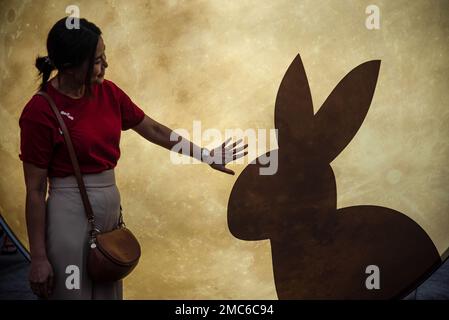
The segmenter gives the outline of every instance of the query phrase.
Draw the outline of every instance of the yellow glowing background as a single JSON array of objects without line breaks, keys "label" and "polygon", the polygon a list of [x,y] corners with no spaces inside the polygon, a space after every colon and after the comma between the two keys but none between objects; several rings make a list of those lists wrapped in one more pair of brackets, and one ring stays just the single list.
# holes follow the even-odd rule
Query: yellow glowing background
[{"label": "yellow glowing background", "polygon": [[[109,65],[105,78],[115,81],[151,117],[171,128],[185,128],[191,131],[193,120],[202,120],[202,128],[216,128],[223,132],[228,128],[274,128],[274,103],[280,80],[296,54],[300,52],[308,77],[316,111],[342,77],[359,64],[374,59],[382,59],[378,83],[370,110],[360,130],[350,144],[333,163],[338,189],[338,207],[367,204],[389,207],[407,214],[422,226],[430,236],[441,254],[449,248],[449,168],[449,0],[396,0],[318,1],[314,0],[252,1],[19,1],[0,1],[0,164],[0,212],[22,241],[27,242],[24,216],[25,204],[25,189],[21,162],[19,158],[19,115],[38,85],[34,60],[37,54],[46,55],[46,36],[52,25],[65,14],[66,5],[79,5],[81,15],[102,28]],[[245,165],[230,164],[237,176],[230,176],[212,170],[205,165],[173,165],[168,151],[147,142],[131,130],[123,133],[121,144],[122,154],[116,172],[127,224],[137,235],[143,246],[142,259],[136,270],[125,282],[125,299],[276,299],[269,241],[245,242],[232,237],[227,228],[227,202],[232,186]],[[379,5],[381,15],[381,30],[367,30],[365,8],[371,4]]]}]

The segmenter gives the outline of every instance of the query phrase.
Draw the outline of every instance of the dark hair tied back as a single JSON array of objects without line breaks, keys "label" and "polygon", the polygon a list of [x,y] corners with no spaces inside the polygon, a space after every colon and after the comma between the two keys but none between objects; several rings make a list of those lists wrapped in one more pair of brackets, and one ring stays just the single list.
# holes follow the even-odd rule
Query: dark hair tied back
[{"label": "dark hair tied back", "polygon": [[83,18],[79,19],[80,24],[78,28],[67,28],[66,23],[66,16],[55,23],[48,34],[47,41],[47,48],[48,56],[38,56],[35,63],[36,68],[39,70],[39,76],[42,76],[42,82],[40,86],[40,90],[44,90],[46,84],[50,77],[52,71],[56,69],[60,71],[70,68],[75,68],[81,66],[86,60],[88,63],[88,70],[85,78],[86,92],[89,96],[91,92],[90,81],[94,64],[95,53],[99,38],[101,34],[101,30],[94,24]]},{"label": "dark hair tied back", "polygon": [[[43,84],[47,82],[50,76],[52,71],[56,69],[54,65],[48,56],[42,57],[39,56],[36,60],[35,65],[36,67],[39,71],[39,76],[43,76],[42,77]],[[42,90],[42,85],[41,88]]]}]

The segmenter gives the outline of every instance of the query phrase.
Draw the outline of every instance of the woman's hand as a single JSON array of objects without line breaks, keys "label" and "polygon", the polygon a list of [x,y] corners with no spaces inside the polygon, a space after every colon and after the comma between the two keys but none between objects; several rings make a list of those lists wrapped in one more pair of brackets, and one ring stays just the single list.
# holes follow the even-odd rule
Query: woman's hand
[{"label": "woman's hand", "polygon": [[30,271],[29,275],[29,279],[31,290],[39,297],[46,299],[52,294],[53,284],[53,270],[51,265],[47,258],[42,259],[32,259]]},{"label": "woman's hand", "polygon": [[228,174],[235,175],[234,171],[231,170],[225,167],[228,163],[244,156],[249,152],[243,151],[248,147],[248,143],[240,147],[236,146],[241,143],[244,139],[240,139],[236,142],[228,146],[227,145],[231,139],[231,137],[227,140],[219,146],[215,148],[210,151],[210,155],[206,162],[210,165],[213,169],[221,171]]}]

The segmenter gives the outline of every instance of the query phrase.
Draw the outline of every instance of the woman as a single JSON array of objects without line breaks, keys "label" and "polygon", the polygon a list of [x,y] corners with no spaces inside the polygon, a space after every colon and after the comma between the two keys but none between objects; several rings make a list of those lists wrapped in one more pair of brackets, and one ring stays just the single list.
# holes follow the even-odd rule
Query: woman
[{"label": "woman", "polygon": [[[54,100],[70,132],[93,209],[97,225],[103,232],[115,228],[118,222],[120,209],[120,195],[115,183],[114,170],[120,155],[119,145],[121,130],[127,130],[131,128],[147,140],[170,150],[179,142],[190,145],[190,151],[179,151],[203,161],[207,161],[212,168],[230,174],[235,174],[224,166],[230,161],[244,156],[246,146],[236,147],[240,141],[227,146],[229,140],[209,152],[176,134],[170,129],[148,117],[121,89],[112,82],[104,79],[107,64],[103,39],[99,28],[85,19],[80,19],[80,29],[67,29],[64,17],[54,25],[48,34],[47,43],[48,56],[36,58],[36,65],[42,77],[40,89],[47,92]],[[26,190],[26,216],[31,256],[30,285],[34,293],[41,298],[56,299],[122,299],[122,281],[102,284],[92,283],[85,270],[88,234],[88,224],[68,153],[56,118],[46,100],[42,96],[34,95],[24,108],[19,121],[21,132],[21,151],[20,158],[23,162]],[[80,285],[65,283],[74,265],[79,270]],[[46,201],[47,177],[49,182],[49,196]],[[57,70],[57,75],[50,80],[52,70]],[[172,134],[179,139],[173,141],[169,138]]]}]

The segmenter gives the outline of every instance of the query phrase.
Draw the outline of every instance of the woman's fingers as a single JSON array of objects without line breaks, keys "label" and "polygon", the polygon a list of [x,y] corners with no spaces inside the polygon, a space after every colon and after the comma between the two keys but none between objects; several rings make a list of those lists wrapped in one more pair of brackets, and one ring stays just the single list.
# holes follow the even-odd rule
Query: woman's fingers
[{"label": "woman's fingers", "polygon": [[236,153],[233,157],[233,160],[239,159],[240,158],[248,154],[248,153],[246,150],[245,152],[237,154]]},{"label": "woman's fingers", "polygon": [[242,139],[241,139],[232,145],[222,150],[221,149],[222,154],[227,154],[229,153],[234,154],[239,152],[247,148],[248,146],[248,144],[244,144],[243,146],[237,147],[236,146],[242,142]]},{"label": "woman's fingers", "polygon": [[235,174],[234,171],[231,170],[222,165],[212,165],[213,168],[220,171],[228,174],[233,175]]},{"label": "woman's fingers", "polygon": [[226,148],[225,147],[229,142],[232,138],[228,138],[224,143],[223,141],[222,148]]},{"label": "woman's fingers", "polygon": [[42,283],[31,282],[30,285],[32,292],[39,297],[45,297],[46,287],[46,282]]},{"label": "woman's fingers", "polygon": [[239,139],[239,140],[235,142],[231,145],[225,148],[226,151],[229,151],[236,147],[237,145],[243,141],[243,139]]},{"label": "woman's fingers", "polygon": [[234,171],[231,170],[225,167],[224,166],[222,172],[223,170],[223,172],[231,175],[235,175]]},{"label": "woman's fingers", "polygon": [[45,282],[39,285],[40,296],[44,298],[48,298],[48,284],[46,280]]},{"label": "woman's fingers", "polygon": [[30,282],[30,287],[32,291],[35,295],[39,295],[39,284]]},{"label": "woman's fingers", "polygon": [[240,144],[243,140],[242,138],[233,143],[228,146],[227,145],[231,140],[233,138],[229,138],[221,145],[222,146],[212,150],[212,157],[214,158],[211,164],[212,168],[231,175],[235,175],[235,172],[225,167],[227,163],[240,158],[248,154],[248,151],[242,152],[248,147],[248,143],[242,146],[236,148],[236,146]]},{"label": "woman's fingers", "polygon": [[230,152],[225,153],[223,157],[224,161],[224,164],[226,164],[232,161],[240,158],[248,154],[248,151],[240,152],[246,149],[246,147],[244,146],[237,149],[233,152],[232,153]]},{"label": "woman's fingers", "polygon": [[233,154],[236,154],[241,151],[246,149],[248,146],[248,144],[245,144],[245,145],[238,148],[236,148],[233,150]]},{"label": "woman's fingers", "polygon": [[48,287],[47,289],[48,295],[51,295],[53,291],[54,279],[54,278],[53,274],[51,274],[48,279]]},{"label": "woman's fingers", "polygon": [[49,275],[46,281],[43,282],[36,285],[37,293],[37,295],[41,297],[46,299],[51,295],[53,287],[53,275]]}]

